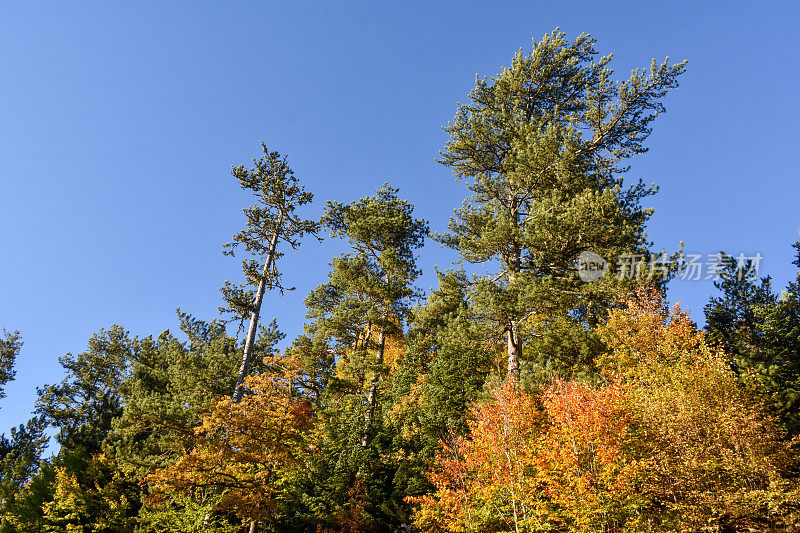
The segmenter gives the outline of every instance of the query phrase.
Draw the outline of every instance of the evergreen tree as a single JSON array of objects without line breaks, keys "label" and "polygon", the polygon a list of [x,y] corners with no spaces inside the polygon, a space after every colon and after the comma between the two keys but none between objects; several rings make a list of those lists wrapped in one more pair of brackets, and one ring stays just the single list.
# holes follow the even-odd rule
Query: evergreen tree
[{"label": "evergreen tree", "polygon": [[387,527],[391,517],[398,518],[403,512],[402,494],[394,492],[393,479],[397,466],[395,460],[389,459],[393,436],[386,431],[385,414],[391,399],[389,374],[402,354],[405,323],[416,292],[412,284],[419,274],[414,253],[422,245],[428,230],[427,222],[413,218],[413,206],[397,196],[397,190],[386,185],[374,195],[346,205],[336,202],[328,202],[322,222],[332,235],[348,240],[350,251],[332,260],[329,281],[312,291],[306,301],[310,321],[306,334],[295,342],[292,349],[307,360],[318,359],[317,370],[317,383],[325,382],[326,386],[319,400],[317,449],[311,481],[305,485],[304,503],[308,513],[329,526],[367,528]]},{"label": "evergreen tree", "polygon": [[[108,456],[112,420],[122,411],[121,386],[138,351],[138,341],[130,338],[123,328],[114,325],[109,331],[102,330],[90,338],[86,351],[76,356],[68,354],[58,359],[68,374],[61,382],[39,389],[36,418],[12,434],[12,449],[4,458],[4,467],[10,468],[11,474],[7,479],[12,485],[23,483],[4,517],[3,528],[8,531],[132,531],[138,505],[139,488],[134,480],[123,475],[113,456]],[[39,457],[47,441],[44,431],[47,425],[57,428],[56,439],[60,446],[56,455],[48,460],[40,462]]]},{"label": "evergreen tree", "polygon": [[246,283],[240,286],[226,281],[222,291],[229,312],[242,321],[250,319],[236,384],[233,394],[234,400],[239,401],[244,393],[243,382],[248,372],[259,330],[258,326],[265,290],[277,288],[283,289],[275,262],[284,254],[278,251],[278,245],[282,242],[294,249],[298,249],[302,235],[317,232],[317,223],[299,217],[295,212],[297,208],[311,202],[313,196],[300,185],[285,157],[274,151],[269,151],[262,141],[263,156],[254,160],[254,166],[249,169],[242,165],[234,168],[232,172],[242,188],[249,191],[258,199],[257,204],[244,209],[246,220],[245,228],[233,236],[233,241],[225,244],[226,254],[232,255],[240,244],[250,256],[241,263]]},{"label": "evergreen tree", "polygon": [[[721,279],[714,284],[723,294],[712,298],[705,308],[707,338],[710,343],[722,347],[730,357],[730,362],[742,382],[753,391],[780,417],[791,436],[800,434],[800,274],[780,296],[772,292],[770,277],[754,280],[742,274],[752,269],[752,264],[738,264],[732,257],[721,254],[723,267],[720,273]],[[800,242],[794,244],[798,256],[793,263],[800,268]]]},{"label": "evergreen tree", "polygon": [[448,442],[453,435],[463,435],[467,430],[467,415],[472,404],[479,398],[488,374],[497,371],[499,340],[481,321],[476,320],[466,291],[467,281],[464,271],[437,272],[438,286],[429,296],[425,304],[415,309],[408,336],[407,353],[394,376],[392,388],[393,404],[390,420],[397,448],[402,449],[406,460],[401,463],[395,481],[399,488],[408,496],[420,496],[432,488],[426,475],[442,442]]},{"label": "evergreen tree", "polygon": [[[337,291],[345,308],[355,307],[357,320],[348,324],[339,320],[330,320],[330,325],[356,327],[352,346],[354,352],[363,355],[374,353],[373,360],[355,363],[363,376],[371,375],[366,397],[361,445],[366,448],[377,399],[379,382],[385,373],[384,360],[388,336],[400,337],[403,333],[403,323],[409,311],[409,299],[415,295],[412,283],[420,273],[416,266],[414,251],[422,245],[429,226],[424,220],[413,219],[413,206],[397,197],[397,191],[387,184],[374,196],[346,205],[336,202],[328,202],[321,223],[331,231],[332,236],[348,239],[353,255],[346,254],[333,260],[332,284],[323,285],[309,297],[310,308],[324,309],[326,304],[318,305],[319,298]],[[352,331],[337,341],[352,339]],[[335,309],[330,318],[338,318],[339,311]]]},{"label": "evergreen tree", "polygon": [[58,359],[68,374],[61,382],[38,389],[37,412],[58,429],[57,440],[64,448],[84,447],[89,453],[99,452],[110,429],[112,420],[121,414],[122,409],[121,388],[135,359],[138,345],[121,326],[116,325],[108,330],[102,330],[89,339],[87,350],[75,356],[69,353]]},{"label": "evergreen tree", "polygon": [[4,434],[0,436],[0,532],[17,531],[24,524],[30,524],[38,514],[38,508],[31,508],[38,498],[31,497],[29,484],[40,468],[48,466],[41,459],[48,441],[45,431],[47,424],[42,416],[31,418],[27,423],[16,428],[12,428],[8,437]]},{"label": "evergreen tree", "polygon": [[572,42],[556,31],[535,42],[531,53],[517,52],[511,65],[490,81],[478,78],[466,104],[460,104],[455,119],[444,128],[450,137],[440,159],[459,179],[465,179],[472,195],[455,214],[448,233],[438,236],[441,242],[456,249],[464,261],[498,266],[497,274],[476,278],[470,290],[475,306],[507,339],[507,373],[518,376],[524,341],[523,329],[539,317],[558,316],[591,326],[608,301],[620,301],[622,293],[610,275],[592,283],[580,283],[575,265],[581,252],[594,251],[613,263],[625,252],[647,257],[644,225],[651,212],[640,207],[640,200],[656,192],[641,182],[626,188],[621,179],[626,159],[646,151],[644,144],[656,116],[665,110],[662,100],[684,70],[684,64],[652,63],[650,70],[634,70],[628,80],[613,82],[609,55],[596,59],[595,41],[584,33]]},{"label": "evergreen tree", "polygon": [[201,423],[194,431],[191,450],[176,461],[148,478],[160,491],[160,496],[170,498],[176,495],[191,495],[193,500],[205,500],[209,492],[220,495],[212,500],[213,506],[204,520],[210,519],[221,511],[251,523],[251,532],[259,522],[270,531],[286,522],[286,493],[290,490],[309,452],[306,438],[311,420],[311,403],[299,393],[295,383],[301,371],[297,358],[277,354],[267,358],[267,369],[260,375],[247,377],[247,387],[252,392],[237,402],[227,397],[216,401],[209,410],[201,414]]},{"label": "evergreen tree", "polygon": [[22,346],[22,340],[18,331],[10,332],[3,329],[3,334],[0,338],[0,399],[5,398],[5,385],[14,379],[16,372],[14,366]]},{"label": "evergreen tree", "polygon": [[[114,421],[114,453],[126,472],[140,481],[148,480],[156,471],[169,467],[192,452],[196,443],[195,432],[203,415],[221,398],[228,397],[233,389],[242,355],[242,346],[234,337],[227,335],[223,321],[206,322],[179,311],[180,327],[187,340],[183,342],[167,330],[155,339],[149,337],[140,341],[140,350],[128,378],[122,386],[124,406],[121,416]],[[228,531],[231,527],[229,516],[213,514],[223,496],[214,490],[196,491],[189,495],[165,498],[152,494],[149,484],[144,487],[145,504],[139,514],[139,527],[149,531]],[[258,353],[272,353],[275,343],[283,337],[273,326],[261,328],[253,350]],[[251,374],[264,371],[264,364],[260,360],[251,365]]]},{"label": "evergreen tree", "polygon": [[200,414],[221,396],[228,396],[235,385],[237,364],[241,357],[241,349],[234,338],[226,334],[225,327],[221,321],[204,322],[179,311],[180,327],[187,340],[183,342],[167,330],[155,339],[148,337],[141,341],[141,350],[122,389],[125,406],[121,415],[114,423],[117,452],[124,462],[135,469],[137,477],[144,478],[158,468],[169,464],[189,450],[194,426],[198,424]]}]

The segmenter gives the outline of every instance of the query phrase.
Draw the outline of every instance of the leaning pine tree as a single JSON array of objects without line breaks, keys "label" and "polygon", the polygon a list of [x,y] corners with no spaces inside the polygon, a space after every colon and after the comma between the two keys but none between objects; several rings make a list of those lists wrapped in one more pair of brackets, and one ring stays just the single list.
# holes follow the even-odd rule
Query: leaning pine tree
[{"label": "leaning pine tree", "polygon": [[[466,104],[459,104],[455,118],[443,129],[451,136],[442,153],[441,163],[452,168],[455,175],[466,182],[471,195],[451,220],[448,233],[439,236],[440,241],[458,251],[464,261],[497,266],[498,271],[475,279],[469,291],[481,319],[506,338],[508,374],[518,377],[526,327],[530,337],[544,337],[556,326],[551,319],[592,326],[610,302],[621,300],[621,285],[609,275],[593,283],[581,283],[575,264],[583,251],[593,251],[613,263],[626,253],[649,259],[644,225],[652,211],[640,207],[640,200],[656,192],[641,182],[624,188],[621,176],[626,170],[624,161],[647,150],[644,144],[656,116],[665,110],[662,100],[685,69],[684,64],[653,63],[649,69],[633,71],[627,81],[612,81],[611,56],[597,57],[594,39],[584,34],[569,43],[563,33],[554,32],[543,37],[528,55],[519,50],[509,67],[490,80],[478,78]],[[547,328],[540,325],[550,319]]]},{"label": "leaning pine tree", "polygon": [[233,168],[232,173],[243,189],[251,191],[258,199],[257,204],[244,209],[246,220],[245,228],[233,236],[233,241],[224,245],[226,254],[233,255],[236,248],[241,244],[250,257],[243,260],[242,267],[247,282],[241,286],[226,281],[222,291],[229,311],[242,320],[249,319],[242,360],[233,394],[233,402],[239,402],[244,392],[244,380],[247,375],[256,343],[262,302],[267,289],[282,288],[276,261],[283,254],[277,250],[281,241],[294,249],[298,249],[302,235],[316,232],[318,224],[301,218],[295,212],[296,208],[311,202],[313,195],[305,190],[298,182],[285,157],[274,151],[269,151],[262,142],[263,154],[259,160],[254,159],[254,167],[248,169],[242,165]]}]

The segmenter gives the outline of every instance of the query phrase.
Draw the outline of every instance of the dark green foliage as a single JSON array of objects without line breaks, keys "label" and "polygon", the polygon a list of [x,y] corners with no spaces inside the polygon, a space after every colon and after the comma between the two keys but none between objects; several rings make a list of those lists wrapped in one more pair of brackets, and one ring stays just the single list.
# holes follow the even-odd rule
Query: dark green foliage
[{"label": "dark green foliage", "polygon": [[[724,269],[715,285],[723,294],[713,298],[705,307],[707,337],[710,344],[722,347],[731,358],[731,363],[743,383],[761,397],[769,408],[783,421],[791,436],[800,435],[800,273],[781,295],[773,294],[770,279],[753,280],[742,275],[750,265],[738,265],[730,256],[723,256]],[[798,255],[793,264],[800,267],[800,243],[794,243]]]},{"label": "dark green foliage", "polygon": [[[328,202],[321,222],[331,232],[331,236],[346,239],[353,251],[336,258],[332,261],[331,282],[312,292],[307,301],[312,317],[317,308],[323,310],[334,301],[345,299],[358,317],[351,317],[350,323],[363,325],[367,323],[385,330],[386,334],[398,333],[409,308],[409,299],[416,295],[412,283],[420,273],[416,266],[414,251],[421,247],[428,232],[427,222],[413,218],[413,205],[397,197],[397,191],[386,184],[375,195],[347,205],[336,202]],[[330,321],[331,323],[346,324],[348,317],[341,317],[345,320]]]},{"label": "dark green foliage", "polygon": [[227,335],[221,322],[203,322],[180,312],[181,328],[189,340],[182,342],[167,330],[156,339],[143,339],[141,353],[131,370],[131,376],[123,385],[124,411],[115,423],[116,443],[123,461],[137,468],[141,476],[151,473],[155,468],[163,466],[180,454],[185,453],[191,434],[199,419],[199,413],[221,396],[230,394],[236,379],[236,370],[241,352],[235,339]]},{"label": "dark green foliage", "polygon": [[22,340],[18,331],[10,332],[3,329],[3,334],[0,338],[0,399],[5,398],[6,394],[4,389],[6,384],[14,379],[16,372],[14,366],[22,346]]},{"label": "dark green foliage", "polygon": [[403,396],[411,394],[413,387],[419,387],[421,409],[415,413],[429,444],[436,444],[439,439],[447,438],[449,429],[466,430],[464,415],[482,387],[485,376],[496,368],[497,357],[500,339],[496,337],[492,343],[489,329],[474,319],[465,290],[465,274],[460,271],[449,271],[444,273],[437,273],[440,285],[429,297],[426,304],[416,310],[409,335],[408,354],[395,378],[395,394],[399,402]]},{"label": "dark green foliage", "polygon": [[[230,395],[237,378],[237,369],[241,360],[242,348],[237,339],[228,335],[222,321],[205,322],[179,311],[180,327],[186,338],[184,342],[166,330],[157,339],[147,338],[142,340],[138,357],[132,367],[129,379],[122,385],[124,410],[114,423],[114,454],[123,470],[142,483],[158,469],[167,466],[190,451],[194,441],[193,433],[200,420],[200,416],[213,402]],[[138,527],[143,531],[235,531],[225,515],[207,517],[220,496],[214,490],[198,491],[195,499],[154,497],[145,484],[143,496],[144,504],[138,515]],[[263,356],[273,353],[275,344],[282,336],[273,325],[262,327],[254,349],[255,359],[250,372],[264,371]]]},{"label": "dark green foliage", "polygon": [[398,461],[393,454],[393,435],[385,419],[391,407],[390,369],[383,357],[388,349],[398,350],[404,336],[404,325],[416,292],[412,284],[419,274],[413,252],[422,245],[428,230],[427,222],[413,218],[413,205],[397,197],[397,190],[386,185],[374,195],[346,205],[335,202],[328,202],[322,222],[334,236],[347,239],[351,250],[332,260],[329,281],[313,290],[306,300],[310,322],[305,335],[298,338],[292,348],[311,364],[317,388],[318,422],[317,450],[303,492],[298,512],[307,517],[315,516],[326,527],[356,527],[362,530],[384,530],[407,515],[407,508],[393,483]]},{"label": "dark green foliage", "polygon": [[276,266],[277,259],[284,254],[273,247],[274,253],[270,258],[270,243],[276,235],[276,244],[282,242],[294,249],[299,248],[301,238],[306,234],[315,234],[319,225],[315,222],[302,219],[295,213],[296,209],[311,202],[314,197],[300,185],[285,157],[274,151],[270,151],[262,141],[262,157],[253,160],[254,166],[250,168],[241,165],[233,168],[232,173],[243,190],[250,192],[257,200],[257,204],[243,209],[246,219],[245,228],[234,235],[232,241],[224,245],[224,254],[233,256],[240,246],[248,257],[242,260],[242,268],[246,282],[242,286],[225,281],[222,291],[226,306],[223,310],[231,313],[235,319],[245,320],[254,309],[255,289],[263,279],[267,289],[279,288],[283,290],[280,274]]},{"label": "dark green foliage", "polygon": [[[139,342],[118,326],[113,326],[109,331],[102,330],[90,339],[86,351],[76,356],[68,354],[59,359],[67,374],[62,382],[39,389],[37,408],[38,417],[16,431],[12,430],[11,449],[5,456],[4,467],[9,469],[7,481],[13,486],[25,484],[16,494],[4,518],[3,527],[8,531],[131,531],[138,504],[139,489],[135,481],[121,476],[113,457],[107,455],[112,420],[122,412],[121,387],[139,350]],[[44,430],[49,425],[57,429],[56,439],[61,447],[51,460],[41,461],[40,456],[47,442]]]},{"label": "dark green foliage", "polygon": [[27,502],[23,491],[37,472],[43,466],[41,458],[48,441],[45,431],[47,425],[42,416],[30,419],[27,423],[16,428],[12,428],[8,437],[4,434],[0,436],[0,516],[4,517],[0,521],[0,531],[13,531],[14,529],[5,517],[15,516],[29,516],[37,514],[35,509],[26,509]]},{"label": "dark green foliage", "polygon": [[362,389],[370,375],[384,375],[387,371],[382,360],[386,337],[398,339],[403,336],[404,323],[416,292],[412,284],[419,274],[414,255],[415,250],[421,246],[429,228],[424,220],[413,219],[413,205],[397,197],[397,190],[385,185],[376,195],[345,205],[335,202],[328,202],[322,222],[334,236],[347,239],[352,251],[333,259],[328,282],[314,289],[306,300],[312,343],[335,357],[340,370],[335,387],[354,392]]},{"label": "dark green foliage", "polygon": [[[167,330],[156,339],[143,339],[141,352],[132,368],[130,377],[123,385],[124,412],[115,422],[116,446],[123,462],[135,468],[141,477],[151,474],[155,468],[164,466],[186,451],[186,446],[190,445],[193,429],[199,421],[199,414],[214,401],[229,394],[233,387],[241,351],[236,339],[227,335],[223,323],[218,321],[206,322],[180,312],[181,329],[188,339],[182,342]],[[267,329],[262,329],[262,349],[271,349],[274,342]]]},{"label": "dark green foliage", "polygon": [[412,323],[408,336],[408,352],[394,376],[392,391],[394,408],[391,420],[396,448],[402,450],[403,460],[399,465],[395,483],[407,496],[421,495],[431,489],[425,473],[430,470],[434,456],[440,450],[440,441],[448,442],[454,437],[467,432],[466,418],[470,407],[482,392],[485,380],[490,373],[498,371],[497,365],[502,348],[501,339],[475,317],[466,293],[466,275],[461,271],[437,272],[439,283],[424,305],[414,310]]},{"label": "dark green foliage", "polygon": [[131,340],[124,328],[114,325],[109,331],[103,330],[89,338],[88,350],[76,356],[70,354],[60,357],[59,361],[68,374],[61,383],[47,386],[38,390],[37,412],[59,430],[56,438],[62,446],[68,448],[82,446],[91,452],[98,452],[111,426],[111,421],[122,411],[121,384],[125,381],[139,344]]}]

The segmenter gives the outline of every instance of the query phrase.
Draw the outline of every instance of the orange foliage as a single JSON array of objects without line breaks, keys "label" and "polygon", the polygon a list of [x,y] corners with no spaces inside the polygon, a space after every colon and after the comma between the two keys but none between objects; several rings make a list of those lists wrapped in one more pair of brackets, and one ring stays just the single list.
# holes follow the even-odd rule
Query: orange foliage
[{"label": "orange foliage", "polygon": [[410,501],[421,503],[416,519],[417,525],[426,531],[483,531],[487,522],[497,522],[507,525],[524,523],[531,518],[531,481],[525,470],[534,463],[535,449],[531,446],[540,430],[542,418],[534,397],[524,394],[513,380],[509,380],[495,390],[491,401],[478,404],[474,411],[474,420],[470,422],[472,439],[457,438],[450,444],[442,443],[442,451],[437,457],[437,469],[428,475],[437,492]]},{"label": "orange foliage", "polygon": [[678,308],[670,313],[657,297],[645,295],[624,310],[615,311],[601,331],[611,350],[601,361],[605,378],[598,386],[558,381],[536,394],[527,393],[511,380],[496,388],[491,399],[474,406],[469,436],[443,445],[430,478],[436,492],[411,501],[417,503],[416,525],[425,531],[703,531],[725,526],[739,528],[791,523],[800,507],[800,490],[788,475],[793,453],[774,423],[751,397],[741,390],[723,355],[707,348],[702,335]]},{"label": "orange foliage", "polygon": [[294,386],[299,376],[300,365],[295,359],[277,355],[266,361],[271,372],[246,378],[246,387],[250,392],[237,404],[227,398],[219,400],[208,413],[202,416],[201,424],[195,429],[194,449],[174,464],[155,473],[149,480],[157,491],[164,493],[174,492],[190,495],[200,491],[212,490],[222,494],[218,510],[230,512],[245,520],[265,520],[275,508],[281,484],[294,474],[308,452],[304,437],[311,423],[311,405],[307,400],[300,398]]},{"label": "orange foliage", "polygon": [[634,438],[630,430],[630,416],[623,408],[626,389],[618,380],[603,387],[594,388],[575,382],[557,381],[541,394],[549,427],[539,437],[535,477],[543,488],[542,495],[537,506],[543,521],[562,523],[573,529],[588,530],[623,526],[632,510],[641,506],[642,502],[635,483],[636,463],[629,460]]},{"label": "orange foliage", "polygon": [[689,317],[676,306],[670,313],[661,298],[652,294],[640,294],[625,311],[615,311],[601,331],[612,351],[603,361],[606,372],[621,372],[630,387],[625,406],[632,415],[632,424],[639,433],[638,476],[642,493],[660,512],[665,527],[686,530],[700,530],[727,523],[740,528],[753,525],[756,520],[766,523],[782,522],[800,509],[800,493],[797,482],[785,477],[796,459],[778,426],[757,400],[740,387],[724,353],[708,348],[702,332],[696,330]]}]

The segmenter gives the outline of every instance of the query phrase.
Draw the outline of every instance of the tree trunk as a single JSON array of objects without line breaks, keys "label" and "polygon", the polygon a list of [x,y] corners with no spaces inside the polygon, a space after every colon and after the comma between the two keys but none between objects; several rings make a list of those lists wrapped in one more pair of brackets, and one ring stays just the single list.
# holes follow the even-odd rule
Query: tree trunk
[{"label": "tree trunk", "polygon": [[[377,387],[380,375],[376,370],[371,381],[367,397],[367,402],[364,420],[364,428],[362,434],[362,439],[361,443],[362,447],[366,447],[369,441],[368,432],[371,422],[376,402],[377,392]],[[386,339],[384,330],[380,329],[378,344],[378,352],[376,357],[376,361],[379,366],[383,363]]]},{"label": "tree trunk", "polygon": [[249,533],[255,533],[256,531],[256,521],[252,521],[250,522]]},{"label": "tree trunk", "polygon": [[[513,377],[514,379],[519,380],[520,370],[520,361],[522,349],[522,345],[519,333],[519,325],[517,319],[511,319],[506,328],[507,340],[508,374],[509,378]],[[509,263],[509,284],[513,283],[520,269],[521,257],[521,253],[517,250]]]},{"label": "tree trunk", "polygon": [[518,325],[516,321],[512,321],[509,325],[507,331],[507,343],[508,365],[508,378],[512,377],[518,381],[520,374],[520,368],[521,344],[518,331]]},{"label": "tree trunk", "polygon": [[[519,380],[522,345],[519,335],[519,326],[517,320],[512,319],[507,326],[507,353],[508,361],[507,365],[508,377]],[[521,269],[521,264],[522,252],[519,243],[514,243],[512,251],[507,261],[509,285],[513,284],[517,275]],[[518,196],[512,192],[509,199],[511,213],[518,227],[520,223],[519,219],[520,213],[520,202]]]},{"label": "tree trunk", "polygon": [[243,382],[247,374],[256,338],[261,307],[266,287],[266,282],[267,276],[274,262],[277,243],[284,218],[283,211],[279,216],[277,225],[270,241],[267,257],[259,284],[257,289],[256,296],[250,315],[250,320],[243,353],[242,360],[238,374],[236,385],[232,396],[233,402],[239,402],[243,396],[244,390]]}]

